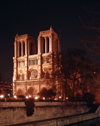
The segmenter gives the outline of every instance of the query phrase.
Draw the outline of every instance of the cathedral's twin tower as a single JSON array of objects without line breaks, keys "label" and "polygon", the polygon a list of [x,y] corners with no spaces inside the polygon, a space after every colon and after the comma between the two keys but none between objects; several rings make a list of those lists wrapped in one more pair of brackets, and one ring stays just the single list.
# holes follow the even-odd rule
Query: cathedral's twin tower
[{"label": "cathedral's twin tower", "polygon": [[18,95],[22,94],[25,95],[30,92],[33,88],[34,90],[34,96],[43,88],[41,87],[45,87],[49,88],[50,85],[46,82],[48,81],[44,81],[44,77],[48,72],[50,76],[51,75],[54,69],[54,63],[53,54],[58,53],[58,55],[61,50],[60,46],[60,42],[57,34],[53,31],[52,27],[50,27],[50,30],[42,31],[40,32],[37,41],[38,39],[38,49],[37,47],[38,52],[36,54],[36,46],[34,38],[33,38],[27,34],[18,36],[20,35],[17,34],[15,37],[14,48],[14,54],[13,61],[14,65],[13,70],[13,95]]}]

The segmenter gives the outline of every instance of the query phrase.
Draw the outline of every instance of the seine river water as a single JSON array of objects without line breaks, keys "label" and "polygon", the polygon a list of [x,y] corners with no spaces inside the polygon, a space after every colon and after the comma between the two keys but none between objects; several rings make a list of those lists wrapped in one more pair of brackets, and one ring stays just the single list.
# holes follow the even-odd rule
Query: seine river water
[{"label": "seine river water", "polygon": [[74,124],[68,125],[65,126],[100,126],[100,118],[96,118],[98,119],[89,120],[84,122]]},{"label": "seine river water", "polygon": [[[76,123],[77,124],[64,125],[65,126],[100,126],[100,118],[96,118],[96,119],[89,120],[84,122]],[[23,124],[23,126],[36,126],[38,124],[30,123],[28,124]],[[41,122],[40,126],[43,126],[45,126],[43,125],[45,124],[41,125],[43,124]],[[48,124],[46,124],[44,125],[46,126],[48,126]],[[21,124],[20,126],[22,126]],[[12,125],[11,124],[11,126],[12,126]],[[18,124],[18,126],[19,126],[19,125]],[[53,125],[52,124],[52,126],[53,126]],[[55,125],[54,124],[54,126],[55,126]]]}]

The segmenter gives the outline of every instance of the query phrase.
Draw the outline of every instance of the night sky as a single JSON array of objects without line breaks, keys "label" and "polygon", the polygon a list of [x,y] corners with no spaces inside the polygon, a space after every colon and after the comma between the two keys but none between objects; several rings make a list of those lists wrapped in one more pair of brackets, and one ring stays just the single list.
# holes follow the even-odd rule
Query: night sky
[{"label": "night sky", "polygon": [[52,26],[55,32],[59,35],[60,35],[61,41],[61,46],[62,50],[68,50],[66,49],[71,48],[86,49],[80,41],[80,37],[82,36],[83,32],[83,30],[82,25],[80,21],[79,16],[86,16],[82,7],[83,5],[90,6],[91,0],[87,2],[86,3],[87,0],[70,0],[62,1],[64,0],[57,1],[53,0],[1,0],[0,3],[0,70],[3,74],[5,79],[8,81],[12,82],[13,70],[13,59],[12,61],[13,56],[13,52],[14,48],[13,44],[14,42],[14,38],[17,33],[20,35],[24,34],[28,34],[34,38],[36,43],[37,43],[37,38],[39,34],[40,31],[47,30],[48,30],[52,24]]}]

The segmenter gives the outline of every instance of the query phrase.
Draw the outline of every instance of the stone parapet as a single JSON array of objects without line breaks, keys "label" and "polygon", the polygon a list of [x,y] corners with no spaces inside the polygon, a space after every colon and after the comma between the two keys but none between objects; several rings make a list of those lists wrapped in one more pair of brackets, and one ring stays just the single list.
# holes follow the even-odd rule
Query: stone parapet
[{"label": "stone parapet", "polygon": [[28,123],[30,122],[47,120],[58,118],[62,118],[64,117],[77,115],[86,113],[90,110],[89,109],[86,105],[86,104],[79,103],[75,104],[76,103],[71,104],[69,101],[70,104],[67,103],[69,102],[35,102],[34,114],[31,116],[27,116],[26,113],[26,107],[24,102],[0,102],[0,125],[11,124]]},{"label": "stone parapet", "polygon": [[[69,105],[67,106],[78,105],[78,106],[83,105],[84,106],[88,104],[85,102],[60,102],[54,101],[56,102],[52,102],[48,101],[50,102],[46,102],[40,101],[42,102],[38,101],[36,101],[34,102],[36,107],[39,106],[62,106]],[[25,107],[25,103],[23,102],[0,102],[0,107]]]}]

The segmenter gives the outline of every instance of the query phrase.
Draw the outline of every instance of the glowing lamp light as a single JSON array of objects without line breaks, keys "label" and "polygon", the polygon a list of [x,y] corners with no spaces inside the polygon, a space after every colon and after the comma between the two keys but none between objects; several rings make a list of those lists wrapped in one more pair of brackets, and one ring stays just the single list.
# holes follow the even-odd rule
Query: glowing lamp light
[{"label": "glowing lamp light", "polygon": [[43,97],[43,100],[45,100],[45,97]]},{"label": "glowing lamp light", "polygon": [[10,96],[10,94],[7,95]]},{"label": "glowing lamp light", "polygon": [[68,98],[69,97],[66,97],[66,101]]},{"label": "glowing lamp light", "polygon": [[1,95],[1,99],[2,98],[5,96]]},{"label": "glowing lamp light", "polygon": [[35,99],[36,100],[39,98],[36,96]]},{"label": "glowing lamp light", "polygon": [[31,98],[31,95],[29,95],[29,98]]},{"label": "glowing lamp light", "polygon": [[58,97],[61,99],[61,96]]},{"label": "glowing lamp light", "polygon": [[26,96],[26,99],[28,99],[28,96]]},{"label": "glowing lamp light", "polygon": [[17,98],[16,94],[15,96],[14,94],[14,98]]},{"label": "glowing lamp light", "polygon": [[0,98],[4,98],[4,95],[1,95]]}]

